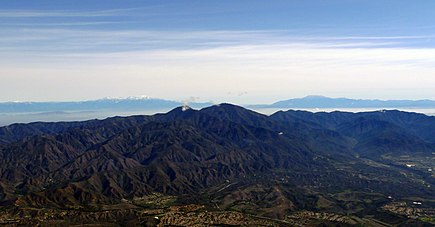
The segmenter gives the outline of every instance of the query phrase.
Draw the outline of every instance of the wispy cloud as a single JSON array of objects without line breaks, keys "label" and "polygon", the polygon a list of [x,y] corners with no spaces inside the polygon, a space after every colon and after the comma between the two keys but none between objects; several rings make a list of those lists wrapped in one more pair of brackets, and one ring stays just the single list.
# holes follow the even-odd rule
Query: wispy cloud
[{"label": "wispy cloud", "polygon": [[219,57],[223,59],[254,59],[274,64],[267,60],[282,61],[285,56],[292,59],[303,59],[307,61],[335,62],[343,60],[347,63],[358,63],[367,62],[372,64],[381,61],[386,65],[392,62],[404,64],[434,64],[435,55],[434,48],[427,47],[421,48],[408,44],[431,38],[432,36],[357,36],[326,36],[322,37],[310,36],[293,36],[291,32],[278,30],[274,31],[163,31],[139,30],[112,31],[96,30],[64,29],[21,29],[19,30],[6,30],[0,31],[0,49],[7,54],[17,55],[75,58],[109,58],[129,56],[133,59],[141,59],[141,56],[152,56],[157,59],[165,58],[170,59],[191,56]]},{"label": "wispy cloud", "polygon": [[131,14],[131,12],[148,9],[152,10],[152,7],[148,7],[146,8],[142,7],[140,8],[121,8],[117,9],[97,10],[81,10],[83,11],[75,10],[22,10],[6,9],[0,10],[0,17],[9,18],[22,18],[45,17],[103,17],[124,15]]},{"label": "wispy cloud", "polygon": [[[173,99],[198,96],[206,100],[244,102],[270,102],[280,98],[286,98],[313,93],[364,98],[428,98],[435,89],[435,48],[409,46],[408,42],[419,42],[428,37],[418,36],[367,37],[341,36],[332,37],[296,36],[289,31],[160,31],[138,30],[111,31],[76,29],[22,29],[20,30],[0,31],[0,46],[3,50],[0,54],[0,72],[2,82],[0,86],[0,96],[4,99],[17,99],[20,90],[28,90],[27,94],[33,94],[32,99],[44,100],[56,94],[60,99],[89,99],[107,96],[126,96],[146,93],[152,96]],[[227,94],[237,94],[243,91],[247,94],[230,96]],[[22,97],[23,101],[31,98]]]},{"label": "wispy cloud", "polygon": [[374,37],[370,36],[366,37],[342,36],[333,37],[323,36],[324,37],[312,36],[298,36],[292,35],[291,31],[264,31],[260,30],[254,31],[163,31],[141,30],[117,30],[119,31],[67,29],[63,28],[55,29],[51,28],[43,29],[34,29],[25,28],[21,29],[5,29],[0,32],[0,47],[4,50],[48,53],[52,52],[74,54],[85,52],[123,52],[133,50],[172,49],[210,48],[219,47],[249,45],[314,45],[325,48],[356,48],[405,47],[409,44],[415,43],[432,38],[432,36],[410,36]]},{"label": "wispy cloud", "polygon": [[98,4],[75,3],[67,8],[65,4],[4,4],[0,11],[0,101],[16,100],[89,99],[111,96],[127,96],[144,94],[169,99],[182,99],[188,97],[199,97],[216,101],[252,102],[270,102],[278,99],[311,94],[365,98],[435,98],[435,32],[428,19],[433,17],[428,7],[409,3],[410,8],[419,8],[421,15],[411,10],[400,10],[387,4],[366,4],[370,9],[351,4],[323,7],[290,1],[282,4],[218,2],[208,3],[199,0],[193,4],[175,1],[135,2],[120,5],[118,1]]},{"label": "wispy cloud", "polygon": [[[396,98],[420,98],[429,97],[435,87],[435,79],[433,75],[435,71],[435,49],[392,47],[373,47],[367,48],[357,44],[351,47],[322,42],[295,42],[281,43],[266,43],[209,46],[200,48],[163,48],[141,49],[111,51],[98,51],[46,53],[38,52],[4,53],[0,56],[3,60],[1,66],[2,84],[0,88],[3,97],[16,93],[12,88],[19,87],[39,96],[31,98],[47,99],[55,94],[69,94],[61,99],[97,98],[110,95],[125,96],[147,93],[155,97],[178,99],[182,97],[199,96],[206,100],[243,102],[258,101],[270,102],[280,98],[298,96],[302,94],[319,93],[337,96],[350,96],[368,98],[387,97]],[[245,90],[247,95],[230,97],[227,93],[237,93]],[[183,34],[188,38],[194,34]],[[228,37],[220,32],[221,37]],[[241,34],[236,34],[238,41]],[[45,91],[39,93],[35,89]],[[236,36],[231,32],[230,37]]]},{"label": "wispy cloud", "polygon": [[17,26],[24,27],[22,26],[31,27],[59,27],[80,26],[84,26],[105,25],[122,24],[131,23],[135,23],[131,21],[84,21],[82,22],[51,22],[43,23],[39,22],[39,23],[35,22],[31,23],[1,23],[0,21],[0,26]]}]

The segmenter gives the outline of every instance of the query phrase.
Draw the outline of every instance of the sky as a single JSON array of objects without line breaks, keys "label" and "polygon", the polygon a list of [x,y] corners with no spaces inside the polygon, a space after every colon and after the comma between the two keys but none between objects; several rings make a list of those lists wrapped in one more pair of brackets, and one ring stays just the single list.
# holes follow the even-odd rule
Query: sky
[{"label": "sky", "polygon": [[110,97],[146,96],[180,101],[190,99],[197,101],[230,102],[242,104],[263,103],[311,95],[368,99],[435,99],[435,1],[427,0],[413,1],[391,0],[287,0],[283,1],[231,0],[212,1],[208,0],[160,1],[130,0],[0,0],[0,102],[17,101],[61,101],[88,100]]}]

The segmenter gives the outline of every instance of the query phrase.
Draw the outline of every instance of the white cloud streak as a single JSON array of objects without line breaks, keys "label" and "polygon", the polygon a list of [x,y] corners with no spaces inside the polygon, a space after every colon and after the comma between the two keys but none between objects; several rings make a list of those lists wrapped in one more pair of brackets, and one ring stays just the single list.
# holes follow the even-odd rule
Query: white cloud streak
[{"label": "white cloud streak", "polygon": [[0,10],[0,17],[9,18],[23,18],[46,17],[98,17],[117,16],[125,14],[132,11],[136,11],[145,8],[123,8],[121,9],[113,9],[88,11],[68,10],[20,10],[8,9]]},{"label": "white cloud streak", "polygon": [[[312,40],[308,38],[291,36],[281,31],[216,31],[170,32],[148,31],[120,31],[116,32],[55,30],[49,30],[25,30],[22,39],[30,32],[39,38],[34,42],[40,42],[40,37],[46,37],[50,42],[34,49],[26,48],[14,48],[0,54],[0,77],[2,81],[0,85],[0,101],[17,100],[57,100],[91,99],[109,96],[126,96],[146,94],[157,97],[180,100],[190,97],[201,97],[201,101],[205,101],[247,103],[269,102],[292,97],[298,97],[310,94],[319,94],[360,98],[382,98],[386,99],[409,98],[435,98],[435,48],[416,48],[403,46],[403,40],[397,37],[390,39],[346,39],[342,36],[335,39]],[[227,94],[247,93],[241,97]],[[10,42],[6,37],[2,37],[0,42]],[[72,50],[81,47],[77,52]],[[412,37],[403,37],[407,40]]]},{"label": "white cloud streak", "polygon": [[421,36],[367,37],[352,37],[354,36],[331,37],[296,36],[287,31],[176,31],[156,31],[136,30],[114,31],[90,30],[68,29],[33,29],[25,28],[23,29],[5,29],[0,32],[0,47],[4,50],[12,50],[34,52],[62,52],[66,53],[89,52],[121,52],[131,50],[142,50],[171,48],[176,49],[206,48],[222,46],[253,45],[266,45],[275,44],[279,45],[294,44],[320,44],[326,48],[340,47],[345,48],[359,47],[363,48],[376,47],[389,47],[400,46],[411,40],[417,42],[422,39],[427,40],[433,36]]}]

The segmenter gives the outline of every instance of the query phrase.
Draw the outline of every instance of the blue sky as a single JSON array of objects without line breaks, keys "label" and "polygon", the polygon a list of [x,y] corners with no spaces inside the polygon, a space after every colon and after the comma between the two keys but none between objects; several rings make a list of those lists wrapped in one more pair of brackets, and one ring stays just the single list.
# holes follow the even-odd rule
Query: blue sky
[{"label": "blue sky", "polygon": [[201,101],[248,103],[268,102],[314,94],[339,97],[392,99],[435,99],[435,16],[433,12],[435,1],[360,1],[356,0],[338,1],[296,1],[141,1],[123,0],[87,1],[1,0],[0,8],[0,101],[50,101],[95,99],[108,96],[138,96],[142,95],[177,100],[195,97]]}]

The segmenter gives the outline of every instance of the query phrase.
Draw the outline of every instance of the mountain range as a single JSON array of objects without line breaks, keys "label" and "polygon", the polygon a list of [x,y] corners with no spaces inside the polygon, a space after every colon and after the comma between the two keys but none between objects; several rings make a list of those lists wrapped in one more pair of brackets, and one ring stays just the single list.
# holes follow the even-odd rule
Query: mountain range
[{"label": "mountain range", "polygon": [[[96,100],[80,101],[58,102],[6,102],[0,103],[0,113],[18,113],[41,112],[78,111],[111,111],[120,110],[124,111],[145,110],[154,110],[171,109],[184,104],[183,102],[152,98],[145,96],[137,97],[116,98],[110,97]],[[196,108],[199,108],[212,105],[211,103],[201,103],[189,102],[189,105]]]},{"label": "mountain range", "polygon": [[[6,102],[0,103],[0,113],[18,113],[41,112],[83,111],[117,111],[154,110],[161,110],[172,109],[178,106],[184,105],[188,105],[194,108],[201,108],[213,105],[211,102],[184,102],[145,97],[109,98],[95,100],[83,101],[57,102]],[[307,97],[291,99],[280,101],[270,104],[261,104],[243,105],[249,108],[280,108],[284,109],[295,108],[435,108],[435,101],[431,100],[371,100],[359,99],[337,98],[332,98],[321,96],[305,96]]]},{"label": "mountain range", "polygon": [[435,108],[435,101],[431,100],[394,100],[362,99],[336,98],[332,98],[321,96],[312,95],[301,98],[297,98],[280,101],[271,104],[255,105],[248,106],[254,108],[286,108],[284,109],[293,108]]},{"label": "mountain range", "polygon": [[[175,101],[152,98],[145,96],[138,97],[116,98],[106,98],[97,100],[81,101],[59,102],[8,102],[0,103],[0,126],[8,125],[14,123],[26,123],[38,121],[79,121],[91,119],[104,119],[108,117],[153,114],[160,112],[166,112],[178,106],[188,105],[194,108],[202,108],[213,105],[211,102],[192,102],[193,98],[189,101]],[[291,99],[270,104],[243,105],[244,107],[255,110],[262,113],[270,114],[278,110],[297,109],[303,109],[313,111],[326,111],[339,110],[355,112],[356,111],[364,111],[380,109],[398,109],[407,111],[418,112],[430,115],[435,115],[435,102],[430,100],[421,100],[417,101],[407,100],[392,100],[388,101],[374,100],[358,100],[342,98],[331,98],[320,96],[308,96],[303,98]]]},{"label": "mountain range", "polygon": [[[280,111],[268,116],[231,104],[220,104],[196,110],[186,106],[176,108],[166,113],[147,116],[142,115],[75,122],[13,124],[0,128],[0,219],[22,224],[42,223],[49,224],[106,223],[115,220],[117,224],[158,225],[176,225],[193,215],[216,220],[215,224],[229,224],[232,218],[217,218],[211,215],[243,216],[244,223],[262,223],[266,225],[301,225],[318,223],[379,225],[432,225],[435,202],[435,179],[433,174],[435,147],[435,117],[414,113],[390,110],[357,113],[335,112]],[[36,220],[39,215],[45,218]]]}]

